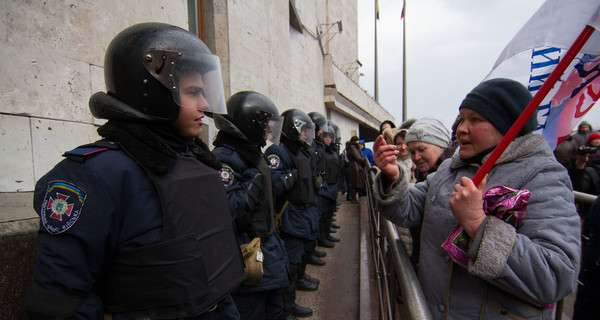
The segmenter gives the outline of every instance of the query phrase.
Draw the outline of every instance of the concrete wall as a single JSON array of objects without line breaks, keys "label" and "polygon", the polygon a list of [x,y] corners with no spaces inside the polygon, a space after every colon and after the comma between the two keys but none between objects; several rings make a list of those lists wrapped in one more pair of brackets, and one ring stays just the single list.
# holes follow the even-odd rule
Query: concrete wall
[{"label": "concrete wall", "polygon": [[0,56],[8,58],[3,65],[3,75],[0,80],[0,152],[11,157],[3,157],[3,169],[0,174],[0,192],[20,192],[33,190],[35,181],[61,159],[62,153],[76,146],[98,138],[94,124],[98,124],[88,110],[88,100],[93,92],[104,90],[102,67],[105,49],[114,35],[129,25],[146,21],[168,22],[187,28],[187,8],[185,0],[157,0],[121,1],[114,0],[94,1],[72,1],[48,0],[44,1],[0,1],[1,18],[0,23]]}]

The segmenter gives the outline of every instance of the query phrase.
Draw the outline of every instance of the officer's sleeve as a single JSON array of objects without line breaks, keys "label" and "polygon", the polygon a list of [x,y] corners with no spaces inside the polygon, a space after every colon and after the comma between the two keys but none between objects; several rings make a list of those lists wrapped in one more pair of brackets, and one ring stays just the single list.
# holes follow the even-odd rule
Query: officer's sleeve
[{"label": "officer's sleeve", "polygon": [[248,178],[246,177],[247,173],[239,168],[227,162],[226,159],[218,159],[223,163],[219,173],[227,193],[228,203],[231,214],[237,229],[241,230],[250,222],[251,214],[247,208],[248,196],[247,191],[250,183]]},{"label": "officer's sleeve", "polygon": [[287,190],[286,187],[286,180],[290,179],[291,169],[286,167],[281,158],[281,155],[274,149],[269,148],[266,153],[267,161],[271,170],[271,176],[273,192],[276,198],[280,196]]},{"label": "officer's sleeve", "polygon": [[117,237],[114,217],[115,205],[107,187],[99,176],[81,164],[65,159],[50,172],[39,180],[36,185],[34,197],[34,208],[40,217],[39,244],[34,272],[34,278],[23,295],[24,306],[32,318],[97,319],[102,318],[103,308],[101,300],[91,292],[114,249]]}]

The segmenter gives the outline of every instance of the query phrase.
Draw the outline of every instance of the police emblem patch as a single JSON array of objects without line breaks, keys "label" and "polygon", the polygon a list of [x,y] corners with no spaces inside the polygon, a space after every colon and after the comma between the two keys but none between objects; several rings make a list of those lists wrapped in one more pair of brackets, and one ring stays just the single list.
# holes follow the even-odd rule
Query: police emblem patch
[{"label": "police emblem patch", "polygon": [[80,215],[84,205],[86,197],[86,193],[80,188],[70,183],[62,181],[50,181],[40,211],[40,218],[43,225],[48,232],[52,234],[58,234],[64,232],[74,225]]},{"label": "police emblem patch", "polygon": [[279,166],[281,161],[279,156],[275,154],[272,154],[267,157],[269,164],[269,165],[271,168],[272,169],[277,169]]},{"label": "police emblem patch", "polygon": [[231,186],[234,180],[234,172],[232,168],[229,165],[223,164],[221,169],[220,170],[220,176],[225,188],[227,188]]}]

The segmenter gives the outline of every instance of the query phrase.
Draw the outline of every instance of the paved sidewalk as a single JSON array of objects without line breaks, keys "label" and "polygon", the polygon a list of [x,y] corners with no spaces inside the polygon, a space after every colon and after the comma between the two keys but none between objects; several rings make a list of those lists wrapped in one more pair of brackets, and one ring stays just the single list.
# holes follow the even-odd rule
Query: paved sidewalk
[{"label": "paved sidewalk", "polygon": [[324,251],[328,254],[323,258],[326,262],[325,266],[308,265],[306,271],[310,276],[320,279],[321,283],[318,290],[313,292],[297,291],[297,303],[302,306],[311,307],[314,313],[312,317],[302,319],[359,319],[360,271],[360,205],[348,202],[343,197],[339,197],[340,207],[337,214],[335,223],[341,226],[337,233],[331,235],[341,239],[334,248],[317,247],[319,251]]}]

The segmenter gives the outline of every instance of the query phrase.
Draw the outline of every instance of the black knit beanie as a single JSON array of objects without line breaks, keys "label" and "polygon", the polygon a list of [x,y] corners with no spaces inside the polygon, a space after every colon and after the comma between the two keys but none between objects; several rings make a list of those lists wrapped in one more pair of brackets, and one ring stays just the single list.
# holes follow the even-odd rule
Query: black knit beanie
[{"label": "black knit beanie", "polygon": [[[476,86],[465,98],[460,105],[459,110],[463,108],[471,109],[481,115],[487,120],[499,131],[500,131],[504,136],[531,100],[532,96],[526,87],[514,80],[500,78],[485,81]],[[523,127],[517,135],[522,136],[535,130],[537,126],[537,109]]]}]

